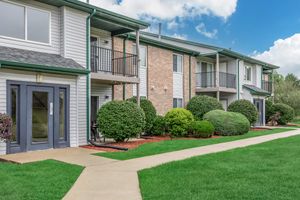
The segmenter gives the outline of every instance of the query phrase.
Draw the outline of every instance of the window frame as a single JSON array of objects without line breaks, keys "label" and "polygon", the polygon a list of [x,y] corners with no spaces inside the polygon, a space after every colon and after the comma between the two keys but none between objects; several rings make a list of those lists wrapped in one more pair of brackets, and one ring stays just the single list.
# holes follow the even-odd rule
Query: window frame
[{"label": "window frame", "polygon": [[[183,98],[174,98],[173,96],[173,108],[183,108]],[[178,106],[178,100],[181,100],[181,106]],[[174,103],[174,102],[176,101],[176,107]]]},{"label": "window frame", "polygon": [[[183,59],[183,55],[182,54],[174,53],[172,54],[173,66],[172,64],[173,69],[173,73],[183,74],[183,63],[184,63]],[[175,65],[174,60],[174,56],[177,56],[176,63],[176,65],[178,65],[177,64],[178,60],[177,60],[180,55],[181,59],[181,71],[178,71],[178,66],[177,66],[176,67],[176,71],[174,71],[174,63]]]},{"label": "window frame", "polygon": [[[248,82],[251,82],[252,80],[252,75],[253,77],[252,72],[252,67],[249,65],[245,65],[244,68],[244,80]],[[250,79],[248,76],[248,70],[250,70]]]},{"label": "window frame", "polygon": [[[24,42],[24,41],[29,43],[50,46],[52,45],[52,36],[51,38],[52,27],[51,23],[52,15],[51,11],[46,10],[23,4],[9,1],[5,0],[2,1],[5,3],[11,4],[13,5],[20,6],[24,7],[25,14],[24,19],[25,19],[24,21],[25,35],[25,39],[15,38],[16,37],[5,36],[0,34],[0,38],[8,39],[16,41]],[[27,12],[28,8],[35,10],[42,11],[40,12],[45,12],[49,14],[49,39],[48,43],[40,42],[32,40],[28,40],[28,36],[27,17]]]},{"label": "window frame", "polygon": [[12,113],[12,93],[11,95],[12,89],[16,89],[16,123],[16,140],[11,142],[12,145],[20,145],[20,107],[21,109],[20,102],[20,85],[16,84],[11,84],[7,86],[7,95],[8,93],[7,100],[7,112],[11,117]]}]

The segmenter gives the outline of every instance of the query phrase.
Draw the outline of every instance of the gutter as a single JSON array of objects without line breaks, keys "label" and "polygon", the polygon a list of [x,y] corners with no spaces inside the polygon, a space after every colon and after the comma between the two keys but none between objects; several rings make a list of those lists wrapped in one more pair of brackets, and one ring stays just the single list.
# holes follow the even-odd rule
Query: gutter
[{"label": "gutter", "polygon": [[[87,108],[86,113],[87,125],[86,123],[87,129],[87,143],[90,139],[90,73],[88,73],[86,79],[86,100]],[[93,9],[93,12],[87,17],[86,22],[86,52],[87,52],[86,56],[86,60],[87,66],[86,67],[90,72],[90,21],[92,17],[96,14],[96,9]]]}]

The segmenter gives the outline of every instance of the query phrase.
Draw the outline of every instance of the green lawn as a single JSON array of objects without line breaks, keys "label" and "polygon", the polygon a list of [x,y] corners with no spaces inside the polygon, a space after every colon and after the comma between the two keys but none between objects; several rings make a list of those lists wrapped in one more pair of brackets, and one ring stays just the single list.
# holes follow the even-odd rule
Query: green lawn
[{"label": "green lawn", "polygon": [[180,150],[196,147],[219,143],[242,139],[258,136],[270,134],[282,132],[294,129],[273,129],[275,130],[252,131],[244,135],[215,138],[207,139],[199,139],[183,140],[183,139],[163,141],[154,143],[150,143],[142,145],[135,149],[130,150],[126,152],[110,152],[98,153],[94,155],[120,160],[125,160],[142,157],[152,155]]},{"label": "green lawn", "polygon": [[291,123],[296,124],[300,126],[300,116],[298,116],[294,118]]},{"label": "green lawn", "polygon": [[217,200],[221,199],[236,200],[291,200],[300,199],[300,136],[295,136],[289,138],[281,139],[249,147],[237,149],[229,151],[191,158],[186,160],[174,162],[139,172],[140,186],[142,194],[144,200],[180,200],[184,199],[199,200]]},{"label": "green lawn", "polygon": [[62,199],[77,179],[84,167],[68,164],[62,162],[51,160],[47,160],[43,161],[25,164],[20,165],[16,164],[0,162],[0,199],[11,200],[29,199],[32,200],[57,200]]}]

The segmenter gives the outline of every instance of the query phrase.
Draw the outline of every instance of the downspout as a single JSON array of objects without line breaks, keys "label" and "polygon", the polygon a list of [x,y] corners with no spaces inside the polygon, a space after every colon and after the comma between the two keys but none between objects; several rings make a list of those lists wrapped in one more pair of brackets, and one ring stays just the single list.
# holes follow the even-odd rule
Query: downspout
[{"label": "downspout", "polygon": [[[90,13],[86,20],[86,53],[87,51],[86,58],[86,66],[89,71],[90,69],[90,22],[91,18],[95,15],[96,11],[94,8],[91,14]],[[90,137],[90,73],[88,73],[86,79],[86,94],[87,108],[86,112],[87,118],[86,116],[87,122],[87,141],[89,141]]]},{"label": "downspout", "polygon": [[237,59],[237,88],[238,96],[238,100],[240,100],[240,64],[239,66],[240,61],[241,60]]},{"label": "downspout", "polygon": [[189,100],[191,100],[192,96],[192,87],[191,89],[192,82],[191,78],[192,80],[192,73],[191,75],[192,71],[192,66],[191,61],[192,63],[191,59],[192,61],[192,55],[189,55]]},{"label": "downspout", "polygon": [[[123,75],[125,78],[126,74],[126,42],[127,38],[126,36],[123,40],[123,66],[124,66],[123,71]],[[123,85],[123,100],[126,100],[126,85],[125,83],[121,84]]]}]

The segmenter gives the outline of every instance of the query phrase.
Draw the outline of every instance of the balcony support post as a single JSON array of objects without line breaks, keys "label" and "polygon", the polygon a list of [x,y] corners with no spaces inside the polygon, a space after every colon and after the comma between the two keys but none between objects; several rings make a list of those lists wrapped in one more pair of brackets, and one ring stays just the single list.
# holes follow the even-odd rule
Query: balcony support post
[{"label": "balcony support post", "polygon": [[[140,32],[138,29],[136,32],[136,47],[137,63],[137,77],[139,78],[140,62],[140,45],[139,40],[140,36]],[[140,84],[138,82],[136,86],[137,94],[137,104],[140,105],[140,86],[139,88]]]},{"label": "balcony support post", "polygon": [[216,97],[217,95],[217,99],[219,102],[220,98],[220,90],[219,92],[220,82],[219,80],[220,76],[220,72],[219,74],[220,68],[219,70],[220,66],[219,53],[217,53],[216,56],[216,81],[215,79],[216,83],[217,93]]}]

